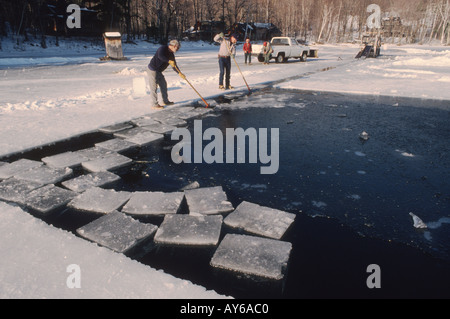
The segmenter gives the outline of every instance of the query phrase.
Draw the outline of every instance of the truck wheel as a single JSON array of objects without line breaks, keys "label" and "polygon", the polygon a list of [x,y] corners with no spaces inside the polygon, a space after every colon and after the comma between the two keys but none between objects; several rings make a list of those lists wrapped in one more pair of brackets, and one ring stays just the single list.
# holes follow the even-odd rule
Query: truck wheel
[{"label": "truck wheel", "polygon": [[263,61],[264,63],[264,56],[261,54],[259,54],[258,57],[258,61],[262,63]]},{"label": "truck wheel", "polygon": [[308,56],[307,52],[303,52],[302,56],[300,57],[300,61],[302,62],[306,62],[307,60],[307,56]]},{"label": "truck wheel", "polygon": [[285,59],[284,54],[281,53],[277,55],[276,61],[277,63],[281,63],[285,62]]}]

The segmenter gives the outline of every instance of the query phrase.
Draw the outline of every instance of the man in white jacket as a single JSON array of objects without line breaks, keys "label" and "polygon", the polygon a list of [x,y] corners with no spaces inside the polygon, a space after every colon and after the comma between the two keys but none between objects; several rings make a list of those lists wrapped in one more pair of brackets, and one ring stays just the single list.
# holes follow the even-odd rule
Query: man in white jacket
[{"label": "man in white jacket", "polygon": [[[219,60],[219,66],[220,70],[219,79],[219,89],[230,89],[234,88],[230,85],[231,71],[231,56],[235,57],[236,51],[237,35],[234,34],[227,40],[222,32],[214,37],[214,41],[220,43],[220,47],[218,56]],[[224,75],[225,77],[225,87],[224,84]]]}]

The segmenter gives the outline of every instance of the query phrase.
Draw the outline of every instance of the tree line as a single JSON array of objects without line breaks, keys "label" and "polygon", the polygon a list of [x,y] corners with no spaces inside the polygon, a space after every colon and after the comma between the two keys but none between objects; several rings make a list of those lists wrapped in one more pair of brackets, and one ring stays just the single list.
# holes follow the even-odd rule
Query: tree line
[{"label": "tree line", "polygon": [[101,34],[106,31],[121,31],[128,41],[144,37],[161,42],[166,41],[170,38],[184,38],[186,30],[202,21],[221,21],[225,30],[238,23],[273,23],[287,36],[294,36],[301,39],[323,43],[330,42],[336,43],[356,41],[367,29],[366,21],[370,14],[366,9],[373,2],[381,7],[385,38],[390,36],[392,42],[401,41],[419,43],[428,43],[435,40],[444,45],[450,45],[450,0],[270,0],[91,0],[0,0],[0,37],[12,36],[26,40],[28,36],[41,37],[45,46],[45,37],[54,33],[58,35],[70,35],[71,30],[67,30],[63,23],[67,17],[65,10],[69,4],[76,4],[85,9],[81,18],[89,20],[85,26],[93,29],[90,35]]}]

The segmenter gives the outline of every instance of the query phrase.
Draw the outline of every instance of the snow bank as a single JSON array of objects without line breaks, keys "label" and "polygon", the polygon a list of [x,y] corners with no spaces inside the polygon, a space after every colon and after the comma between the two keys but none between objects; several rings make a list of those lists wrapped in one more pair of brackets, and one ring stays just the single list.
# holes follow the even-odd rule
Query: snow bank
[{"label": "snow bank", "polygon": [[[368,59],[348,60],[343,67],[315,74],[304,78],[283,83],[277,87],[288,89],[294,89],[298,88],[310,90],[358,94],[406,97],[446,100],[450,100],[450,91],[448,87],[450,68],[450,51],[442,47],[429,47],[419,48],[415,46],[396,47],[384,45],[381,52],[381,56],[376,59]],[[355,46],[355,56],[357,51]]]},{"label": "snow bank", "polygon": [[[84,298],[150,298],[155,299],[166,298],[170,299],[175,298],[199,298],[206,299],[223,297],[212,291],[208,291],[204,288],[153,269],[107,249],[77,237],[70,233],[54,228],[31,216],[19,208],[0,202],[0,298]],[[67,282],[75,273],[66,271],[70,265],[79,265],[81,288],[68,288]]]}]

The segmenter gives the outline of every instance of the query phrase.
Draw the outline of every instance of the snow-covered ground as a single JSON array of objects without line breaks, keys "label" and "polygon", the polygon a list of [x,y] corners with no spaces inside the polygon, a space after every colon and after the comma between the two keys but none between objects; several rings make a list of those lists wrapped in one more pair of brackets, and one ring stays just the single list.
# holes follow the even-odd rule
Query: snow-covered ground
[{"label": "snow-covered ground", "polygon": [[[150,109],[148,96],[138,97],[133,90],[133,79],[146,76],[145,69],[158,46],[144,42],[134,45],[124,45],[124,51],[129,60],[118,62],[100,62],[99,58],[105,55],[100,46],[62,44],[59,48],[51,47],[46,50],[28,46],[25,51],[15,50],[13,44],[4,41],[0,53],[0,158],[84,133],[94,131],[101,127],[122,122],[158,111]],[[0,203],[0,297],[47,298],[55,297],[98,298],[132,297],[155,298],[215,298],[219,296],[202,288],[139,264],[123,256],[84,241],[70,234],[47,225],[33,218],[19,208]],[[385,45],[382,50],[382,56],[376,59],[354,60],[359,49],[359,45],[321,45],[313,48],[319,49],[319,58],[303,63],[294,60],[284,64],[263,65],[254,60],[251,66],[244,65],[241,47],[237,59],[244,75],[251,88],[272,82],[287,79],[274,85],[281,88],[409,97],[450,100],[450,49],[446,47]],[[177,55],[178,64],[189,80],[206,99],[223,93],[218,88],[218,69],[217,56],[218,46],[201,43],[184,43]],[[168,83],[170,99],[178,104],[188,103],[199,98],[188,84],[169,69],[165,72]],[[66,267],[71,264],[81,265],[83,289],[68,289],[66,285],[67,274]],[[238,90],[245,90],[246,86],[234,63],[232,69],[232,85]]]}]

